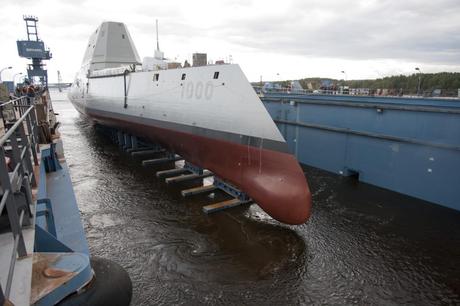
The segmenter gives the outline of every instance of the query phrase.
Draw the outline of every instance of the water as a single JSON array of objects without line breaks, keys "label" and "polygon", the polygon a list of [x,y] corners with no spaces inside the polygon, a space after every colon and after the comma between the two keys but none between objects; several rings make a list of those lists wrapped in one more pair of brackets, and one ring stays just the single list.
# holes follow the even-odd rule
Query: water
[{"label": "water", "polygon": [[153,169],[142,169],[139,161],[130,158],[111,143],[74,110],[63,94],[53,93],[55,110],[59,113],[60,129],[78,203],[92,254],[117,261],[129,272],[133,283],[133,305],[184,304],[288,305],[309,304],[460,304],[460,213],[365,184],[361,184],[315,169],[306,169],[314,201],[314,212],[308,223],[301,226],[285,226],[271,220],[255,205],[237,208],[207,216],[201,212],[201,206],[217,200],[202,196],[183,199],[179,192],[180,188],[168,186],[156,179]]}]

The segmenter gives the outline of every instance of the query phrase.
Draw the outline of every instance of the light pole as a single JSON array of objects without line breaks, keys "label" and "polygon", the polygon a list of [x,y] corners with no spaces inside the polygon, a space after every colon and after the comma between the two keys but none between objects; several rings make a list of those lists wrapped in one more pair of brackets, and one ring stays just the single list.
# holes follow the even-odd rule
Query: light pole
[{"label": "light pole", "polygon": [[[277,88],[281,89],[282,88],[281,79],[280,73],[276,73],[276,79],[273,85],[274,87],[274,89],[279,89]],[[277,87],[278,86],[280,87]]]},{"label": "light pole", "polygon": [[421,73],[422,75],[420,68],[418,67],[416,67],[415,70],[418,71],[418,79],[417,94],[419,97],[421,94]]},{"label": "light pole", "polygon": [[345,89],[347,79],[347,75],[345,71],[341,71],[341,72],[344,76],[344,80],[343,84],[340,89],[340,94],[345,94],[346,90]]},{"label": "light pole", "polygon": [[1,74],[4,70],[11,69],[12,69],[12,66],[7,66],[9,67],[2,68],[0,71],[0,84],[2,82],[1,75]]},{"label": "light pole", "polygon": [[21,75],[24,73],[20,72],[13,75],[13,85],[16,86],[15,79],[17,75]]}]

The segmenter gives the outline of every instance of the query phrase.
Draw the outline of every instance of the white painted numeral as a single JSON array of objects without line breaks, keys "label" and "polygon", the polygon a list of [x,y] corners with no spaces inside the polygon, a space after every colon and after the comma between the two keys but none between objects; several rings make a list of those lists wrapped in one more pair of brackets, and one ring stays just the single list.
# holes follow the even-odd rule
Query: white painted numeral
[{"label": "white painted numeral", "polygon": [[192,98],[193,94],[193,88],[194,90],[193,86],[194,87],[192,82],[188,82],[190,83],[187,83],[186,88],[186,96],[188,99]]},{"label": "white painted numeral", "polygon": [[206,83],[205,94],[205,98],[208,100],[212,98],[213,94],[213,89],[214,89],[213,85],[211,81],[209,81]]},{"label": "white painted numeral", "polygon": [[197,99],[201,99],[203,91],[203,83],[201,82],[197,82],[195,89],[195,98]]},{"label": "white painted numeral", "polygon": [[214,87],[211,81],[208,81],[204,86],[202,81],[199,81],[195,83],[193,82],[188,82],[183,86],[182,87],[181,94],[181,98],[183,99],[185,98],[190,99],[195,96],[195,99],[200,99],[204,96],[205,100],[209,100],[212,98],[213,94]]}]

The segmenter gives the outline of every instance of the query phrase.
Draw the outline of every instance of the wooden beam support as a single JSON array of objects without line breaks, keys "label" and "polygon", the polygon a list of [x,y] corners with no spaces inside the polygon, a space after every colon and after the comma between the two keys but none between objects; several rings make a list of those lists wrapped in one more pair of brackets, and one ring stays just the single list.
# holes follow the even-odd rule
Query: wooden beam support
[{"label": "wooden beam support", "polygon": [[144,149],[135,149],[130,152],[132,156],[137,156],[153,154],[158,153],[163,153],[167,151],[163,149],[158,149],[146,148]]},{"label": "wooden beam support", "polygon": [[201,186],[193,188],[187,189],[181,191],[181,195],[184,197],[199,194],[213,191],[217,189],[217,187],[213,185],[208,185],[206,186]]},{"label": "wooden beam support", "polygon": [[183,158],[177,155],[175,157],[171,158],[172,157],[167,157],[155,159],[146,160],[142,161],[142,165],[144,166],[157,165],[165,163],[173,162],[181,160],[183,160]]},{"label": "wooden beam support", "polygon": [[156,177],[159,178],[166,177],[168,176],[181,174],[189,172],[189,170],[182,168],[176,168],[172,169],[157,171],[156,173]]},{"label": "wooden beam support", "polygon": [[194,174],[189,174],[166,178],[165,181],[167,184],[183,182],[188,180],[199,179],[209,177],[213,175],[213,173],[209,171],[205,170],[202,175]]},{"label": "wooden beam support", "polygon": [[248,202],[243,202],[238,199],[234,198],[229,200],[228,200],[209,205],[203,207],[203,212],[207,214],[212,213],[226,209],[241,205],[242,204],[246,203]]}]

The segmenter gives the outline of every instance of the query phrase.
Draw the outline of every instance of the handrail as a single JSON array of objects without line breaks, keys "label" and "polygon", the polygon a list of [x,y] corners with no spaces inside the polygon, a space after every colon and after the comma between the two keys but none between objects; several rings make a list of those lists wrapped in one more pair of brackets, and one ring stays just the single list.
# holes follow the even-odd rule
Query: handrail
[{"label": "handrail", "polygon": [[14,99],[8,101],[0,104],[0,108],[1,107],[5,105],[13,103],[22,99],[27,98],[27,96],[22,96],[18,97]]},{"label": "handrail", "polygon": [[25,111],[25,113],[21,116],[22,117],[15,122],[15,123],[0,140],[0,146],[3,146],[5,142],[9,139],[16,130],[20,124],[24,121],[32,109],[36,106],[32,105]]},{"label": "handrail", "polygon": [[0,202],[0,215],[6,203],[6,201],[9,195],[10,191],[11,190],[6,190],[4,193]]},{"label": "handrail", "polygon": [[353,98],[353,96],[340,96],[346,98],[338,100],[325,96],[300,96],[286,97],[278,96],[274,97],[270,96],[266,96],[261,98],[264,102],[284,102],[293,101],[300,104],[322,105],[331,106],[339,106],[361,108],[391,110],[414,111],[422,112],[443,113],[460,114],[460,110],[449,106],[440,105],[440,106],[417,104],[400,104],[384,102],[376,102],[360,101]]},{"label": "handrail", "polygon": [[[5,296],[9,298],[12,282],[12,276],[14,272],[15,262],[16,264],[16,251],[18,248],[18,246],[22,233],[21,233],[17,235],[13,235],[14,239],[14,245],[11,257],[9,270],[6,287],[5,288]],[[24,217],[24,210],[22,210],[19,219],[21,225]]]},{"label": "handrail", "polygon": [[[38,122],[35,111],[35,103],[29,103],[31,97],[24,96],[9,101],[0,105],[0,108],[11,103],[15,109],[13,118],[9,119],[12,124],[0,139],[0,182],[3,192],[0,202],[0,214],[6,208],[10,230],[13,236],[13,247],[6,282],[5,287],[0,286],[1,296],[8,299],[10,295],[15,267],[17,259],[27,256],[27,252],[22,229],[24,220],[24,225],[30,225],[30,217],[33,217],[30,207],[32,204],[31,189],[31,185],[37,184],[33,168],[33,164],[38,165],[37,155],[38,147],[38,136],[37,134]],[[14,194],[18,192],[25,192],[25,201],[17,200]]]}]

